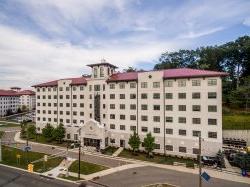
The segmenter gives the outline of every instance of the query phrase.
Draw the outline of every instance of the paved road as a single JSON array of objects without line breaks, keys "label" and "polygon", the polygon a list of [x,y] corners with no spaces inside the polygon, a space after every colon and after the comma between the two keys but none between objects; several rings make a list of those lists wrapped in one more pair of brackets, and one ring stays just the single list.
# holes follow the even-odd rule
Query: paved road
[{"label": "paved road", "polygon": [[[110,168],[119,166],[129,163],[127,162],[118,160],[110,158],[97,156],[93,155],[83,154],[85,155],[81,155],[81,160],[89,162],[94,163],[108,167],[110,167]],[[37,152],[39,152],[47,154],[55,154],[59,152],[62,152],[62,149],[66,150],[66,148],[58,148],[52,149],[53,146],[36,145],[34,144],[30,147],[32,147],[32,151]],[[14,142],[14,140],[15,132],[6,132],[1,140],[9,142],[8,141]],[[78,159],[78,153],[70,151],[69,152],[69,156],[72,158]],[[24,144],[17,144],[17,147],[21,149],[24,147]]]},{"label": "paved road", "polygon": [[76,185],[76,184],[58,180],[56,179],[50,179],[42,177],[38,175],[33,174],[22,171],[9,168],[2,166],[0,166],[0,187],[46,187],[75,187],[79,185]]},{"label": "paved road", "polygon": [[[96,182],[112,187],[140,187],[143,185],[161,182],[163,183],[167,183],[175,185],[182,187],[198,187],[198,175],[187,173],[170,170],[158,168],[150,166],[146,166],[144,167],[136,168],[125,170],[118,172],[99,178]],[[238,183],[230,181],[223,180],[221,179],[211,178],[209,182],[203,182],[203,187],[249,187],[249,184],[242,183]]]}]

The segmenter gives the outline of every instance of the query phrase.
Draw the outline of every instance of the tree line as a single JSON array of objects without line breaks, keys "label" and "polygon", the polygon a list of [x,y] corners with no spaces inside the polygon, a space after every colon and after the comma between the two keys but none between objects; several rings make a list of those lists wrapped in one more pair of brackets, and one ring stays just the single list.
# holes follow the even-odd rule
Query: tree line
[{"label": "tree line", "polygon": [[159,63],[154,66],[154,70],[168,69],[175,68],[191,68],[207,70],[219,71],[223,71],[229,73],[229,77],[223,78],[223,101],[225,105],[232,107],[249,109],[250,91],[250,36],[243,36],[233,41],[220,45],[210,46],[204,47],[200,47],[194,50],[193,49],[189,50],[184,49],[174,52],[166,52],[162,53],[159,59]]}]

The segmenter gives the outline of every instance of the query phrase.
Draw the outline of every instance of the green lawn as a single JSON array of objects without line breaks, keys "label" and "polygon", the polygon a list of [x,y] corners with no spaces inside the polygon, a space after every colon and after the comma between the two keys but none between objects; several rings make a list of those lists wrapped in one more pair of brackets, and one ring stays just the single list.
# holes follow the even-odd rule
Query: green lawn
[{"label": "green lawn", "polygon": [[237,114],[227,114],[223,115],[223,129],[242,130],[245,129],[250,129],[250,113],[249,115],[245,114],[241,114],[239,113]]},{"label": "green lawn", "polygon": [[20,124],[11,123],[1,122],[0,123],[0,128],[3,127],[21,127]]},{"label": "green lawn", "polygon": [[4,132],[5,131],[0,131],[0,138],[3,136]]},{"label": "green lawn", "polygon": [[[82,161],[80,163],[81,167],[80,165],[81,174],[87,175],[90,174],[98,172],[103,170],[108,169],[107,167],[95,164]],[[71,172],[78,173],[78,161],[74,161],[70,167],[69,170]]]},{"label": "green lawn", "polygon": [[136,155],[132,154],[132,151],[125,149],[119,154],[119,157],[121,157],[135,159],[145,161],[153,162],[161,164],[165,164],[172,165],[174,161],[175,162],[185,163],[189,165],[193,165],[195,162],[194,160],[186,158],[180,158],[172,156],[165,156],[165,157],[161,155],[154,155],[154,157],[152,158],[147,157],[147,154],[145,153],[138,152]]},{"label": "green lawn", "polygon": [[[78,179],[78,177],[70,176],[67,177],[63,174],[62,174],[58,176],[60,177],[58,178],[61,178],[73,181],[77,181]],[[83,180],[82,177],[81,180]]]},{"label": "green lawn", "polygon": [[[25,169],[27,169],[28,162],[27,161],[27,153],[19,149],[14,148],[5,146],[2,146],[2,157],[3,161],[0,163],[8,165]],[[46,162],[45,166],[45,170],[44,171],[43,163],[42,161],[34,164],[34,171],[40,172],[44,172],[49,170],[59,165],[63,159],[64,158],[56,158],[50,159]],[[28,158],[30,162],[40,159],[44,157],[44,153],[30,152],[28,154]],[[16,155],[21,155],[20,162],[21,163],[17,163],[17,160]]]},{"label": "green lawn", "polygon": [[109,148],[108,146],[105,150],[104,149],[102,153],[106,155],[111,155],[119,148],[109,146]]}]

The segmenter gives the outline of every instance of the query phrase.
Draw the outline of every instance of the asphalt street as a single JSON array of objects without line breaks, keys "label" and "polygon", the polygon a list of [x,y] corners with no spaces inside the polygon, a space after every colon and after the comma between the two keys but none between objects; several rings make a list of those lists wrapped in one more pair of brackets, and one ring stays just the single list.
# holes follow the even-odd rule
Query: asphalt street
[{"label": "asphalt street", "polygon": [[34,187],[32,186],[39,187],[74,187],[79,186],[76,184],[58,180],[56,179],[51,179],[43,177],[40,176],[35,174],[29,173],[22,171],[10,168],[4,166],[0,166],[0,187]]}]

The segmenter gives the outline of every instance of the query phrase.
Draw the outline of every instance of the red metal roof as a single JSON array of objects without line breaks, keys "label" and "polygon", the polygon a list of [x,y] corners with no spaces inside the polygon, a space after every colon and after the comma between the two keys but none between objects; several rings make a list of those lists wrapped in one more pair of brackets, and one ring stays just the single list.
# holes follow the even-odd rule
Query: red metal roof
[{"label": "red metal roof", "polygon": [[61,80],[72,80],[71,86],[72,85],[86,85],[87,83],[86,78],[84,77],[79,77],[75,78],[69,78],[56,80],[52,81],[39,84],[31,86],[34,87],[47,87],[56,86],[58,85],[58,81]]},{"label": "red metal roof", "polygon": [[19,96],[16,91],[10,90],[0,90],[0,96]]},{"label": "red metal roof", "polygon": [[24,90],[16,93],[19,95],[35,95],[35,92],[31,90]]},{"label": "red metal roof", "polygon": [[140,72],[127,72],[123,73],[116,73],[110,76],[107,81],[108,82],[124,81],[134,81],[138,79],[138,73]]},{"label": "red metal roof", "polygon": [[228,74],[229,73],[215,71],[203,70],[187,68],[181,68],[177,69],[170,69],[164,70],[164,77],[165,79],[170,78],[181,78],[198,77],[208,77],[223,76],[227,76]]}]

